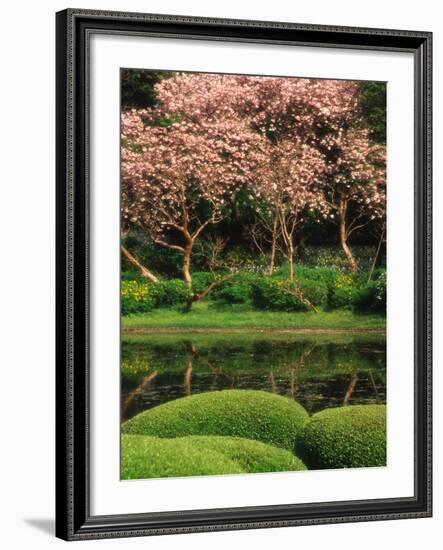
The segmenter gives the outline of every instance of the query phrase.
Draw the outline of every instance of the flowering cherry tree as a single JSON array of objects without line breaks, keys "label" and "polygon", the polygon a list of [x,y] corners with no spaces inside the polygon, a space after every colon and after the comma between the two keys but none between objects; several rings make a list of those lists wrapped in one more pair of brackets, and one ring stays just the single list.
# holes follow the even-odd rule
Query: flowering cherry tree
[{"label": "flowering cherry tree", "polygon": [[358,89],[355,83],[349,81],[232,75],[221,75],[178,73],[173,78],[164,80],[156,86],[157,96],[166,111],[178,113],[190,120],[198,122],[203,118],[216,120],[222,118],[239,117],[246,121],[252,129],[265,135],[271,140],[275,137],[292,136],[307,142],[319,142],[332,131],[336,131],[353,122],[357,107]]},{"label": "flowering cherry tree", "polygon": [[256,209],[256,223],[262,232],[270,234],[271,253],[270,274],[273,267],[276,247],[283,248],[288,261],[290,281],[294,278],[294,244],[297,233],[307,216],[330,217],[338,221],[340,243],[352,269],[357,267],[348,243],[351,234],[370,220],[383,217],[385,206],[385,167],[384,148],[371,144],[367,131],[361,128],[358,107],[358,88],[354,82],[331,80],[178,73],[156,84],[157,108],[126,111],[122,116],[122,219],[124,228],[136,226],[147,232],[154,243],[182,253],[182,271],[192,299],[198,299],[192,289],[191,261],[195,244],[209,226],[219,223],[236,204],[236,197],[241,189],[246,189]]},{"label": "flowering cherry tree", "polygon": [[289,268],[289,280],[294,281],[294,242],[296,233],[303,223],[306,216],[310,212],[315,212],[319,215],[326,215],[329,208],[325,201],[322,186],[325,164],[323,156],[312,146],[292,140],[285,140],[274,144],[270,149],[268,162],[256,185],[256,192],[259,199],[264,199],[262,203],[266,212],[265,219],[272,219],[272,234],[278,228],[285,252]]},{"label": "flowering cherry tree", "polygon": [[373,220],[384,220],[386,209],[386,147],[371,143],[368,136],[368,130],[361,128],[351,128],[346,131],[341,131],[333,138],[330,149],[333,153],[333,158],[328,166],[325,189],[325,200],[331,211],[330,217],[337,221],[339,232],[339,238],[340,244],[348,260],[351,271],[357,271],[357,264],[349,244],[349,238],[357,230],[362,228]]},{"label": "flowering cherry tree", "polygon": [[207,227],[220,222],[226,212],[226,201],[238,187],[249,183],[256,167],[263,162],[263,139],[238,120],[201,120],[197,123],[187,119],[180,120],[165,127],[154,126],[154,121],[164,113],[144,110],[133,110],[122,115],[122,212],[123,224],[137,226],[148,232],[153,242],[161,246],[180,252],[183,257],[182,272],[192,294],[191,258],[195,243]]},{"label": "flowering cherry tree", "polygon": [[[255,177],[254,184],[257,197],[266,199],[260,203],[263,207],[258,213],[258,229],[254,234],[270,234],[271,258],[268,272],[272,273],[277,243],[279,237],[283,242],[289,266],[289,279],[293,279],[294,240],[297,229],[302,225],[306,211],[325,217],[331,202],[326,200],[321,180],[322,173],[326,177],[326,164],[330,175],[341,174],[331,159],[341,162],[334,154],[343,137],[358,119],[358,89],[355,83],[349,81],[225,75],[187,74],[178,74],[156,86],[159,99],[165,108],[197,123],[203,118],[214,119],[225,117],[242,121],[266,140],[268,160],[263,172]],[[343,144],[343,154],[366,160],[367,141],[361,138],[349,144]],[[340,237],[344,252],[350,259],[350,254],[346,236],[342,236],[342,223]],[[364,169],[370,169],[367,162]],[[348,145],[356,150],[351,152]]]}]

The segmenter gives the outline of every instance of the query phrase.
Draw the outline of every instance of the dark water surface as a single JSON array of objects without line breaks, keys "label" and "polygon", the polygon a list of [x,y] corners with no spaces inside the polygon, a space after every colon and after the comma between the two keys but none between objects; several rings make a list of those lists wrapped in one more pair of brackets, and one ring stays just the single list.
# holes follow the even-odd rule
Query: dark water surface
[{"label": "dark water surface", "polygon": [[209,391],[234,388],[239,389],[257,389],[276,393],[297,400],[311,413],[328,407],[346,404],[386,403],[386,340],[383,334],[303,334],[271,332],[231,333],[172,332],[153,334],[124,334],[122,338],[122,362],[121,379],[122,401],[122,421],[149,408],[183,396]]}]

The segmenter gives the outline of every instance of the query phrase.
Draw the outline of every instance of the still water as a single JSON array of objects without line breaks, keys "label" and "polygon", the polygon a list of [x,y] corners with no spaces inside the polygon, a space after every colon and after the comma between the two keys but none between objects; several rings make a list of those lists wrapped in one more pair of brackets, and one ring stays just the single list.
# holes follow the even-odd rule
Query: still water
[{"label": "still water", "polygon": [[180,397],[208,391],[227,389],[257,389],[276,393],[298,401],[312,414],[327,407],[356,404],[386,403],[386,340],[383,334],[329,334],[319,333],[306,335],[273,332],[229,333],[172,332],[153,334],[124,334],[122,339],[121,358],[122,421],[149,408]]}]

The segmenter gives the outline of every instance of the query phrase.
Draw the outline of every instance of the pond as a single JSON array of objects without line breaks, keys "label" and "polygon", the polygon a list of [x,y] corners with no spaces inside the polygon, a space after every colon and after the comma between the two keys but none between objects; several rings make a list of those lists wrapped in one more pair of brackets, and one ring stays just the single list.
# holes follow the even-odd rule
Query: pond
[{"label": "pond", "polygon": [[325,333],[303,334],[288,332],[221,333],[181,332],[175,332],[123,334],[121,352],[121,408],[123,421],[149,408],[180,397],[208,391],[228,389],[256,389],[276,393],[298,401],[312,414],[327,407],[340,406],[347,404],[386,403],[386,342],[384,334],[329,334]]}]

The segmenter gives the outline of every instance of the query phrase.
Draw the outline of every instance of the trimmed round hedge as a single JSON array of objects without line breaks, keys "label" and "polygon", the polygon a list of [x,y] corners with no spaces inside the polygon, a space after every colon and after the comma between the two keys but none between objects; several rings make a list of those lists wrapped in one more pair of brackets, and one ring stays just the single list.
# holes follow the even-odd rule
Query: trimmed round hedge
[{"label": "trimmed round hedge", "polygon": [[122,434],[122,479],[138,479],[158,477],[171,477],[205,475],[291,471],[306,470],[304,464],[290,452],[260,442],[241,438],[217,436],[192,436],[168,439],[148,436]]},{"label": "trimmed round hedge", "polygon": [[298,433],[296,443],[296,453],[310,469],[347,468],[386,466],[386,405],[357,405],[326,409],[313,415]]},{"label": "trimmed round hedge", "polygon": [[252,390],[222,390],[203,393],[173,400],[143,412],[122,424],[123,433],[155,436],[166,438],[194,435],[210,435],[233,436],[256,440],[293,451],[296,435],[308,418],[306,410],[299,404],[288,398],[262,391]]}]

